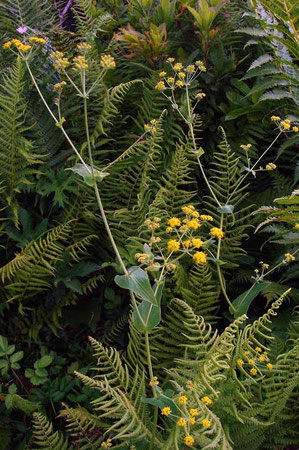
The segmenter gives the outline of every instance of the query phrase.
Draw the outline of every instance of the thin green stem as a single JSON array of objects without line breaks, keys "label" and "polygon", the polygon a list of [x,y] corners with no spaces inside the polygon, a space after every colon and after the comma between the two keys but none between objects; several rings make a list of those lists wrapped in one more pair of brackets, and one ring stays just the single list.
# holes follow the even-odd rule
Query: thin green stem
[{"label": "thin green stem", "polygon": [[[235,310],[235,309],[230,300],[227,294],[224,278],[221,269],[220,264],[217,260],[217,272],[222,292],[227,302],[232,309],[234,312]],[[217,253],[216,257],[218,261],[220,259],[221,247],[221,239],[218,239],[217,252]],[[221,213],[220,220],[220,228],[222,231],[224,219],[224,215],[225,214]]]}]

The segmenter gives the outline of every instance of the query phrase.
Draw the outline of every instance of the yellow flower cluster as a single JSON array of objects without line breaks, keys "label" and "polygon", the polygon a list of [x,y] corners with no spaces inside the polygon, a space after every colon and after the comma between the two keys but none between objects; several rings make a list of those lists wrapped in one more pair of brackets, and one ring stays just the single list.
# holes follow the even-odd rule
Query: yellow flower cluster
[{"label": "yellow flower cluster", "polygon": [[187,435],[184,440],[185,444],[186,445],[190,447],[194,444],[194,439],[191,435]]},{"label": "yellow flower cluster", "polygon": [[252,146],[251,144],[243,145],[245,144],[241,145],[240,144],[240,148],[246,151],[250,149]]},{"label": "yellow flower cluster", "polygon": [[207,262],[207,254],[201,251],[200,252],[196,252],[193,256],[193,260],[194,260],[196,264],[206,264]]},{"label": "yellow flower cluster", "polygon": [[273,163],[268,163],[266,166],[266,170],[269,171],[275,170],[277,166]]},{"label": "yellow flower cluster", "polygon": [[82,70],[87,70],[88,68],[88,63],[85,57],[85,56],[80,55],[73,58],[73,63],[75,67],[73,68],[77,69]]},{"label": "yellow flower cluster", "polygon": [[64,57],[64,53],[59,51],[56,51],[50,54],[50,58],[52,59],[54,68],[57,70],[63,70],[67,68],[70,64],[68,58]]},{"label": "yellow flower cluster", "polygon": [[213,227],[210,232],[211,236],[216,237],[218,239],[222,239],[224,237],[224,233],[220,228],[214,227]]},{"label": "yellow flower cluster", "polygon": [[282,120],[279,116],[272,115],[274,116],[271,116],[271,121],[275,122],[278,127],[279,125],[280,130],[283,131],[292,131],[296,133],[299,132],[299,127],[297,126],[296,125],[291,128],[291,121],[290,119],[286,119]]},{"label": "yellow flower cluster", "polygon": [[166,89],[165,83],[162,81],[160,81],[156,84],[155,89],[162,91]]},{"label": "yellow flower cluster", "polygon": [[179,418],[177,422],[177,425],[180,426],[186,426],[186,420],[183,418]]},{"label": "yellow flower cluster", "polygon": [[61,82],[54,84],[53,88],[53,92],[61,92],[63,89],[67,84],[65,81],[61,81]]},{"label": "yellow flower cluster", "polygon": [[152,119],[154,120],[151,120],[149,124],[145,124],[144,126],[144,130],[151,133],[155,134],[157,131],[157,125],[158,121],[156,119]]},{"label": "yellow flower cluster", "polygon": [[77,49],[80,51],[87,51],[91,49],[93,47],[89,44],[90,43],[82,42],[77,45]]},{"label": "yellow flower cluster", "polygon": [[46,44],[46,40],[43,38],[38,37],[34,36],[30,37],[29,36],[29,41],[35,43],[44,44],[42,45]]},{"label": "yellow flower cluster", "polygon": [[22,43],[19,39],[13,39],[10,41],[5,42],[2,46],[3,49],[9,49],[13,44],[19,51],[23,52],[26,52],[30,50],[32,48],[31,45],[26,44]]},{"label": "yellow flower cluster", "polygon": [[177,227],[181,226],[181,220],[179,218],[173,217],[174,218],[170,218],[167,223],[168,223],[169,226],[173,228],[173,227]]},{"label": "yellow flower cluster", "polygon": [[150,258],[150,257],[151,256],[146,253],[136,253],[135,255],[135,259],[137,259],[137,261],[143,264],[144,263],[148,262]]},{"label": "yellow flower cluster", "polygon": [[180,248],[180,242],[176,240],[172,239],[168,241],[167,245],[167,249],[172,252],[177,252]]},{"label": "yellow flower cluster", "polygon": [[160,223],[158,223],[162,220],[158,217],[154,217],[153,219],[146,219],[145,222],[146,227],[147,225],[148,230],[153,231],[159,228],[160,227]]},{"label": "yellow flower cluster", "polygon": [[101,56],[100,65],[105,69],[115,69],[116,65],[115,58],[108,54],[109,55],[103,55]]},{"label": "yellow flower cluster", "polygon": [[[205,71],[206,69],[202,61],[198,61],[194,64],[187,65],[184,69],[182,62],[175,62],[174,58],[168,58],[166,62],[170,63],[173,71],[173,76],[167,76],[167,72],[163,70],[159,72],[159,77],[163,79],[157,82],[155,89],[163,91],[169,88],[174,89],[175,87],[182,88],[187,85],[196,77],[196,73],[198,69],[201,71]],[[200,93],[195,97],[199,100],[203,98],[206,94]],[[167,84],[166,86],[165,81]]]},{"label": "yellow flower cluster", "polygon": [[207,428],[211,427],[211,424],[210,420],[206,419],[203,419],[201,423],[202,423],[203,427]]},{"label": "yellow flower cluster", "polygon": [[195,97],[197,100],[200,100],[204,98],[205,96],[206,98],[206,94],[201,92],[200,92],[196,94]]},{"label": "yellow flower cluster", "polygon": [[211,405],[213,402],[210,398],[209,396],[206,396],[201,399],[201,400],[204,404],[209,405]]},{"label": "yellow flower cluster", "polygon": [[167,417],[168,416],[171,414],[171,410],[170,407],[164,407],[163,409],[162,407],[161,414]]},{"label": "yellow flower cluster", "polygon": [[[273,365],[270,363],[269,358],[266,352],[262,352],[262,348],[258,346],[254,349],[257,353],[258,358],[257,359],[258,363],[262,363],[267,362],[266,366],[269,371],[273,370]],[[255,368],[256,360],[250,355],[250,351],[246,350],[245,352],[244,350],[244,356],[246,357],[248,365],[252,366],[249,371],[250,375],[255,376],[257,375],[258,371],[256,367]],[[245,364],[243,358],[242,360],[241,358],[237,360],[237,364],[240,368],[241,367]]]},{"label": "yellow flower cluster", "polygon": [[191,74],[195,72],[196,70],[195,65],[188,65],[185,70],[186,70],[187,73]]},{"label": "yellow flower cluster", "polygon": [[295,257],[291,254],[290,253],[287,253],[283,256],[285,256],[284,261],[287,263],[295,261]]},{"label": "yellow flower cluster", "polygon": [[205,72],[206,72],[206,68],[203,62],[204,61],[199,60],[195,62],[195,64],[198,68],[200,71]]},{"label": "yellow flower cluster", "polygon": [[203,221],[213,221],[213,217],[209,215],[200,215],[200,219]]},{"label": "yellow flower cluster", "polygon": [[178,398],[178,403],[182,405],[186,405],[188,401],[188,400],[186,396],[183,395]]}]

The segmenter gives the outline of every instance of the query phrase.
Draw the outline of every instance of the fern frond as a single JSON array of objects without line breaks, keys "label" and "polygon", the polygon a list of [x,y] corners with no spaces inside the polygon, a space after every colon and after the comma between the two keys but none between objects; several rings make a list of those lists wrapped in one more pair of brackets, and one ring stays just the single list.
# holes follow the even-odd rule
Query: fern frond
[{"label": "fern frond", "polygon": [[68,450],[72,448],[69,444],[67,439],[64,439],[63,435],[53,430],[53,425],[49,422],[45,416],[40,413],[33,413],[33,428],[34,442],[38,447],[39,449],[50,450]]}]

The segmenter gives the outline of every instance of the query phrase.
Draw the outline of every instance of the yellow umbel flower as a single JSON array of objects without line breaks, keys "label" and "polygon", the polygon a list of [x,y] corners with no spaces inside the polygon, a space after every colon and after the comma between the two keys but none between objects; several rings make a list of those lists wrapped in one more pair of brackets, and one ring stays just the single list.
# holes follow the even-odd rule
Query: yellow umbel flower
[{"label": "yellow umbel flower", "polygon": [[91,44],[84,42],[80,42],[82,43],[77,44],[77,47],[79,51],[87,51],[91,49],[92,48]]},{"label": "yellow umbel flower", "polygon": [[163,409],[162,407],[161,414],[165,416],[169,416],[171,414],[171,410],[170,407],[164,407]]},{"label": "yellow umbel flower", "polygon": [[254,376],[257,374],[257,369],[255,368],[251,368],[250,370],[250,374]]},{"label": "yellow umbel flower", "polygon": [[63,89],[67,84],[65,81],[62,81],[62,82],[54,84],[53,88],[53,92],[61,92]]},{"label": "yellow umbel flower", "polygon": [[187,435],[184,440],[185,444],[186,445],[190,447],[194,444],[194,439],[191,435]]},{"label": "yellow umbel flower", "polygon": [[248,145],[240,145],[240,149],[241,148],[246,151],[250,149],[252,146],[251,144],[246,144]]},{"label": "yellow umbel flower", "polygon": [[26,52],[30,50],[32,48],[31,45],[28,45],[22,44],[17,47],[19,51]]},{"label": "yellow umbel flower", "polygon": [[299,127],[295,126],[293,126],[292,128],[292,132],[293,131],[297,133],[299,131]]},{"label": "yellow umbel flower", "polygon": [[281,118],[278,116],[273,115],[272,117],[271,115],[271,121],[276,122],[277,121],[281,121]]},{"label": "yellow umbel flower", "polygon": [[299,223],[297,224],[295,224],[295,229],[299,229]]},{"label": "yellow umbel flower", "polygon": [[196,211],[194,211],[191,213],[192,217],[197,218],[201,217],[200,216],[200,214]]},{"label": "yellow umbel flower", "polygon": [[255,364],[255,360],[252,358],[253,359],[248,359],[248,364],[253,365]]},{"label": "yellow umbel flower", "polygon": [[169,233],[173,231],[173,228],[171,227],[167,227],[166,230],[167,233]]},{"label": "yellow umbel flower", "polygon": [[175,60],[175,58],[170,57],[168,58],[167,58],[166,62],[170,63],[170,64],[174,62]]},{"label": "yellow umbel flower", "polygon": [[100,65],[105,69],[115,69],[116,65],[116,63],[114,57],[108,54],[109,55],[102,55],[100,61]]},{"label": "yellow umbel flower", "polygon": [[45,44],[46,44],[46,40],[43,38],[38,37],[34,36],[30,37],[29,36],[29,41],[34,43]]},{"label": "yellow umbel flower", "polygon": [[142,264],[143,264],[149,261],[150,257],[151,256],[146,253],[136,253],[135,255],[135,259]]},{"label": "yellow umbel flower", "polygon": [[208,215],[200,215],[200,219],[203,221],[212,221],[214,220],[212,216]]},{"label": "yellow umbel flower", "polygon": [[200,100],[204,98],[205,96],[206,98],[206,94],[201,92],[200,92],[196,94],[195,97],[197,100]]},{"label": "yellow umbel flower", "polygon": [[149,385],[152,387],[155,387],[159,385],[159,382],[157,377],[155,375],[150,381]]},{"label": "yellow umbel flower", "polygon": [[245,363],[244,362],[242,359],[238,359],[237,362],[238,365],[241,366]]},{"label": "yellow umbel flower", "polygon": [[186,227],[189,229],[197,230],[201,225],[197,218],[196,220],[195,218],[188,221],[187,219],[186,223]]},{"label": "yellow umbel flower", "polygon": [[200,71],[205,72],[206,72],[206,68],[203,62],[204,61],[199,60],[195,62],[195,64],[198,68]]},{"label": "yellow umbel flower", "polygon": [[162,71],[159,73],[159,77],[163,78],[164,77],[168,74],[164,71]]},{"label": "yellow umbel flower", "polygon": [[200,264],[206,264],[207,262],[207,257],[205,253],[203,252],[196,252],[193,256],[193,261],[194,259],[195,263]]},{"label": "yellow umbel flower", "polygon": [[200,238],[193,238],[192,240],[192,244],[194,247],[199,249],[204,243]]},{"label": "yellow umbel flower", "polygon": [[244,355],[247,356],[251,353],[247,350],[247,351],[244,352]]},{"label": "yellow umbel flower", "polygon": [[211,236],[216,237],[218,239],[222,239],[224,237],[224,233],[220,228],[214,227],[213,227],[210,232]]},{"label": "yellow umbel flower", "polygon": [[167,244],[167,248],[169,251],[176,252],[180,249],[180,242],[177,241],[177,240],[171,239],[173,240],[169,240]]},{"label": "yellow umbel flower", "polygon": [[183,67],[182,63],[176,63],[175,65],[174,63],[173,69],[176,71],[180,71]]},{"label": "yellow umbel flower", "polygon": [[8,41],[6,42],[2,45],[3,50],[4,49],[9,49],[11,47],[12,43],[11,41]]},{"label": "yellow umbel flower", "polygon": [[165,83],[162,81],[160,81],[156,84],[155,89],[162,91],[166,89]]},{"label": "yellow umbel flower", "polygon": [[194,425],[196,423],[196,419],[194,417],[190,417],[188,420],[188,421],[190,425]]},{"label": "yellow umbel flower", "polygon": [[270,363],[269,364],[268,362],[267,367],[270,371],[273,369],[273,365]]},{"label": "yellow umbel flower", "polygon": [[178,76],[183,79],[185,79],[186,75],[184,72],[178,72]]},{"label": "yellow umbel flower", "polygon": [[186,70],[186,72],[190,74],[195,72],[196,68],[195,69],[195,65],[188,65],[185,70]]},{"label": "yellow umbel flower", "polygon": [[168,76],[167,81],[169,84],[173,84],[175,80],[174,79],[173,77],[169,77]]},{"label": "yellow umbel flower", "polygon": [[73,58],[73,63],[76,69],[83,70],[87,70],[88,68],[88,63],[85,57],[85,56],[80,55]]},{"label": "yellow umbel flower", "polygon": [[21,41],[18,39],[12,39],[11,42],[12,43],[18,48],[19,46],[23,45]]},{"label": "yellow umbel flower", "polygon": [[191,244],[191,240],[186,240],[182,242],[183,247],[188,248],[190,247],[192,243]]},{"label": "yellow umbel flower", "polygon": [[268,171],[275,170],[277,166],[273,163],[268,163],[266,166],[266,170]]},{"label": "yellow umbel flower", "polygon": [[54,68],[57,70],[62,70],[66,69],[69,65],[70,63],[68,59],[64,57],[64,55],[62,52],[58,51],[57,51],[50,54],[50,58],[52,59]]},{"label": "yellow umbel flower", "polygon": [[198,409],[194,408],[191,408],[190,411],[189,410],[191,416],[194,417],[198,416],[199,414]]},{"label": "yellow umbel flower", "polygon": [[259,362],[264,362],[265,361],[265,357],[263,356],[261,356],[258,358]]},{"label": "yellow umbel flower", "polygon": [[181,222],[179,218],[173,217],[168,220],[168,224],[170,227],[174,227],[182,225],[181,224]]},{"label": "yellow umbel flower", "polygon": [[284,261],[288,263],[294,261],[295,261],[295,257],[289,253],[287,253],[284,255],[285,257]]},{"label": "yellow umbel flower", "polygon": [[255,351],[259,352],[260,354],[262,351],[263,350],[259,347],[255,347]]},{"label": "yellow umbel flower", "polygon": [[183,395],[178,398],[178,403],[184,405],[186,405],[188,400],[186,396]]},{"label": "yellow umbel flower", "polygon": [[210,398],[209,396],[204,396],[201,400],[204,404],[209,405],[211,405],[213,402]]},{"label": "yellow umbel flower", "polygon": [[184,85],[184,83],[180,80],[179,80],[175,83],[177,87],[182,88]]},{"label": "yellow umbel flower", "polygon": [[203,419],[201,422],[203,426],[203,427],[208,428],[211,426],[211,423],[209,419]]},{"label": "yellow umbel flower", "polygon": [[179,418],[177,422],[177,425],[180,426],[181,426],[181,427],[186,425],[186,420],[183,418]]},{"label": "yellow umbel flower", "polygon": [[290,129],[291,128],[291,124],[287,121],[287,119],[285,120],[280,122],[280,125],[282,129],[286,131]]},{"label": "yellow umbel flower", "polygon": [[187,215],[191,215],[195,210],[195,207],[192,205],[186,205],[188,206],[184,206],[181,208],[183,212]]}]

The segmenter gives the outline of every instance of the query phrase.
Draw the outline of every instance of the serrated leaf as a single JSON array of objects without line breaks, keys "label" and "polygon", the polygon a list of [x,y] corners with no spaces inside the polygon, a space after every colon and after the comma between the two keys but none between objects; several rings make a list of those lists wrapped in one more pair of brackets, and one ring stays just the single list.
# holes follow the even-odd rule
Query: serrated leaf
[{"label": "serrated leaf", "polygon": [[274,59],[273,58],[271,55],[267,54],[266,54],[257,58],[251,65],[248,70],[249,71],[255,68],[259,67],[264,64]]}]

